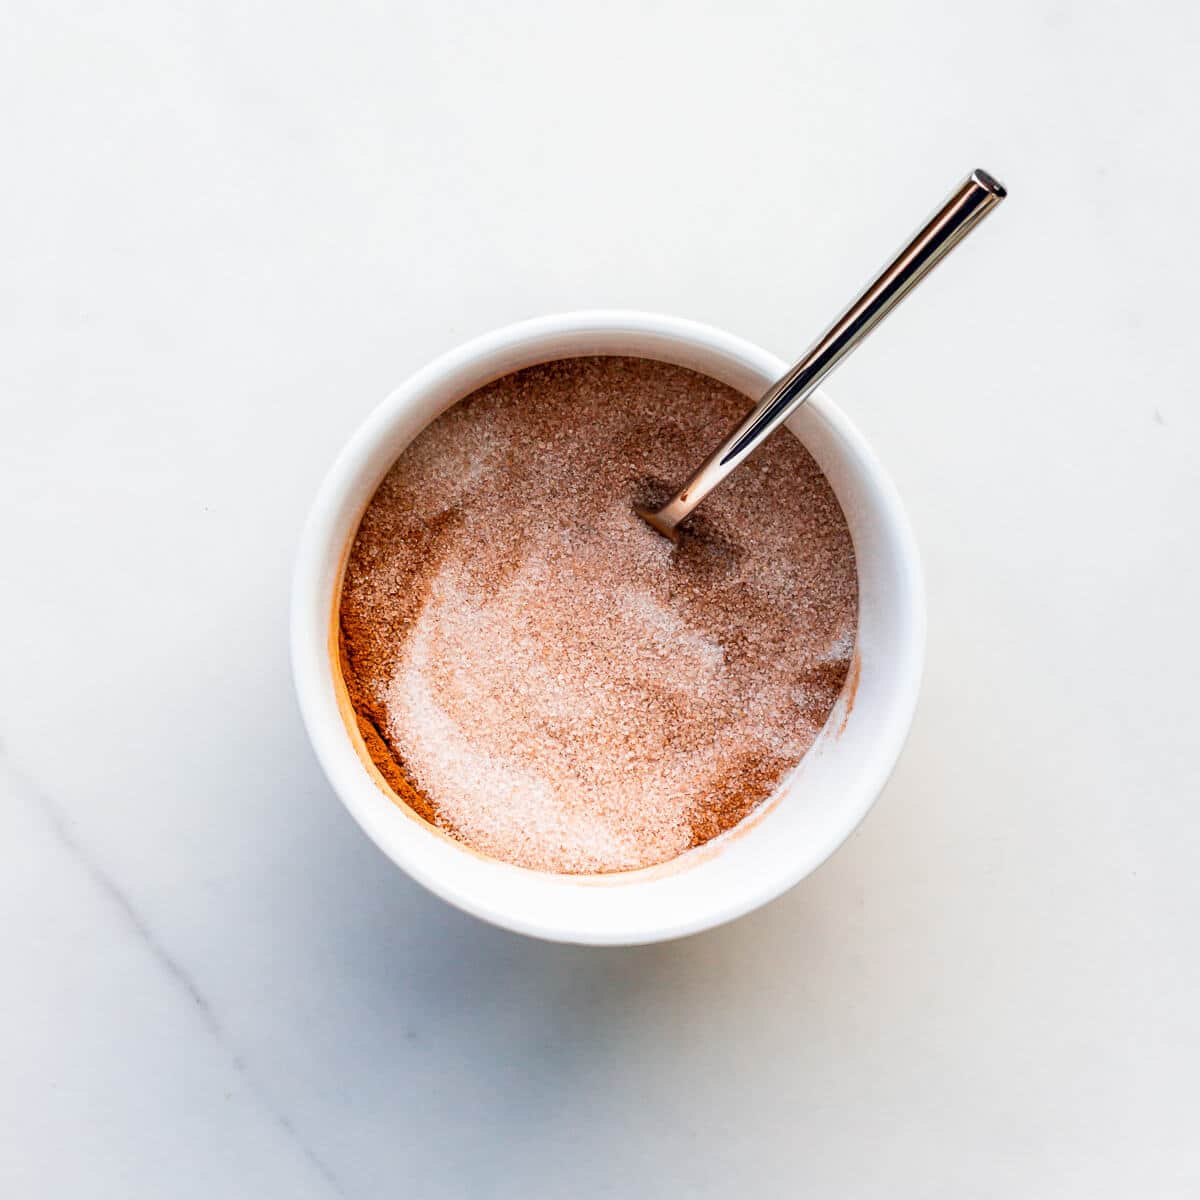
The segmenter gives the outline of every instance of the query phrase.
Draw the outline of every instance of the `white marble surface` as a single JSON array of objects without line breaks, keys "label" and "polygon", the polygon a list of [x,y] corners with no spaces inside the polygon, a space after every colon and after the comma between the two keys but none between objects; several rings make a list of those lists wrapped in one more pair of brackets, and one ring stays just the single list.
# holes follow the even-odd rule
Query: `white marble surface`
[{"label": "white marble surface", "polygon": [[[9,5],[0,50],[4,182],[0,190],[0,502],[5,568],[0,598],[1,1194],[13,1197],[993,1197],[1186,1197],[1200,1190],[1196,684],[1200,670],[1200,415],[1195,371],[1198,17],[1192,5],[743,3],[186,5],[132,1]],[[717,932],[654,948],[603,952],[545,945],[495,931],[442,905],[390,867],[333,798],[308,749],[290,689],[285,634],[289,563],[317,479],[348,432],[409,371],[468,336],[528,315],[594,305],[656,308],[721,325],[790,355],[970,166],[1003,177],[1013,195],[978,238],[842,371],[833,390],[893,469],[918,529],[929,577],[931,636],[926,685],[912,740],[890,786],[861,831],[815,877],[765,910]]]}]

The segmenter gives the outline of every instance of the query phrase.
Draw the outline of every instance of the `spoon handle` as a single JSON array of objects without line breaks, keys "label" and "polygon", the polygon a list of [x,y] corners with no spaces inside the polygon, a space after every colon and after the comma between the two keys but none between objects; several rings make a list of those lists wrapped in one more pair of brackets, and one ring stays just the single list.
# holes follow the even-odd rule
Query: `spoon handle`
[{"label": "spoon handle", "polygon": [[658,530],[670,535],[681,520],[805,401],[825,377],[857,347],[922,279],[1007,195],[1006,189],[986,171],[976,169],[928,222],[786,374],[769,388],[752,412],[719,445],[676,496],[657,512],[643,514]]}]

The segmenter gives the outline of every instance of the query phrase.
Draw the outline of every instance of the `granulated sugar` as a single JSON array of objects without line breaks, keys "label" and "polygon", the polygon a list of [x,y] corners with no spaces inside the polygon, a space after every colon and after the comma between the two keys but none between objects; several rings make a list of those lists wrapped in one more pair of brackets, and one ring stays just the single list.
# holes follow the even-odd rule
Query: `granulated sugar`
[{"label": "granulated sugar", "polygon": [[705,376],[648,360],[606,357],[556,361],[510,375],[481,389],[436,420],[400,457],[365,512],[347,565],[340,612],[344,674],[372,755],[393,787],[423,816],[484,854],[528,867],[559,872],[606,872],[662,863],[729,828],[765,799],[813,743],[837,698],[851,662],[858,605],[854,554],[845,519],[824,476],[794,436],[782,431],[708,498],[692,519],[694,532],[677,548],[634,515],[633,502],[665,498],[665,482],[681,480],[750,405],[744,396]]}]

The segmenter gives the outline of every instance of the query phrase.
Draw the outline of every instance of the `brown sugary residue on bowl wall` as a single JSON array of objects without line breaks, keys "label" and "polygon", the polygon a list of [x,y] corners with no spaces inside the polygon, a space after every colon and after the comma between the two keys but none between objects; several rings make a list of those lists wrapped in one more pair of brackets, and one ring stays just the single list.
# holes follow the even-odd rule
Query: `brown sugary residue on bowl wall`
[{"label": "brown sugary residue on bowl wall", "polygon": [[813,743],[838,700],[850,669],[857,613],[857,579],[849,530],[829,484],[796,438],[779,434],[707,500],[678,548],[636,518],[632,504],[662,498],[662,479],[681,478],[747,406],[747,398],[707,376],[649,360],[605,357],[550,362],[494,381],[440,416],[404,451],[367,506],[348,556],[339,606],[338,663],[365,750],[385,784],[418,816],[484,855],[536,869],[572,873],[627,871],[663,863],[737,825],[763,802]]},{"label": "brown sugary residue on bowl wall", "polygon": [[855,704],[862,671],[861,653],[856,647],[848,674],[843,686],[844,693],[842,718],[837,731],[839,737],[845,732]]}]

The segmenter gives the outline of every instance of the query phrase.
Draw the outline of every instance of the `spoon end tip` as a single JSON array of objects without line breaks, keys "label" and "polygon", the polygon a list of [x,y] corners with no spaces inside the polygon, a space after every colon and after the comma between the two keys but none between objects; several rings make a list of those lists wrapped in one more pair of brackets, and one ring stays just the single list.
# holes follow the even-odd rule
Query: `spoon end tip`
[{"label": "spoon end tip", "polygon": [[661,511],[638,506],[635,506],[634,512],[653,529],[667,538],[672,542],[677,544],[680,540],[680,536],[677,527],[666,520]]}]

